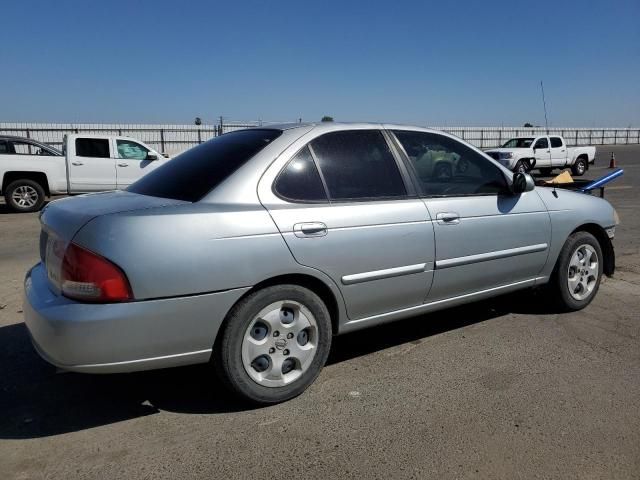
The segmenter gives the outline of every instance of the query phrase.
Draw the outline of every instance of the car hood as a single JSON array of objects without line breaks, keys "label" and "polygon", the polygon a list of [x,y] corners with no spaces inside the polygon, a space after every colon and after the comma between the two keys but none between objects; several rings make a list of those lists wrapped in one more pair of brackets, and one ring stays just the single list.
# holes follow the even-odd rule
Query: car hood
[{"label": "car hood", "polygon": [[524,148],[492,148],[494,149],[489,149],[485,151],[488,152],[509,153],[516,153],[524,151],[530,149]]},{"label": "car hood", "polygon": [[45,230],[52,231],[59,237],[67,241],[71,241],[76,232],[91,220],[99,216],[122,212],[188,203],[184,201],[147,196],[124,191],[107,191],[60,199],[50,203],[41,211],[40,220]]}]

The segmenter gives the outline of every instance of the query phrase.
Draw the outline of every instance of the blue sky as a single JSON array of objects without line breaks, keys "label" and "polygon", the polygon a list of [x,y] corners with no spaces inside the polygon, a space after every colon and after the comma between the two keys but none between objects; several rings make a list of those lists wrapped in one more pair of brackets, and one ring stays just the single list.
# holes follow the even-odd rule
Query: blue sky
[{"label": "blue sky", "polygon": [[166,1],[21,1],[4,2],[0,46],[4,66],[0,69],[1,121],[191,123],[196,115],[211,123],[220,115],[236,120],[317,120],[326,114],[345,121],[388,121],[434,125],[520,125],[527,121],[544,125],[539,82],[544,81],[551,126],[640,126],[640,1],[508,1],[485,2],[353,1],[170,2]]}]

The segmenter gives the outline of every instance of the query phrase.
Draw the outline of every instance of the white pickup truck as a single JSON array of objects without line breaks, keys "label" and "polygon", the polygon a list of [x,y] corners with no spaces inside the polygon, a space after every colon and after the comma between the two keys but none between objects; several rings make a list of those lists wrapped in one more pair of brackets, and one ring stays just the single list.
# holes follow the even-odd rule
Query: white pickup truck
[{"label": "white pickup truck", "polygon": [[79,134],[65,135],[62,153],[52,147],[30,139],[18,137],[0,136],[0,192],[11,209],[21,212],[30,212],[39,210],[48,196],[83,193],[119,189],[123,189],[147,173],[168,160],[158,152],[139,141],[128,137]]},{"label": "white pickup truck", "polygon": [[540,170],[543,175],[551,175],[552,169],[570,167],[574,175],[579,176],[583,175],[594,161],[596,150],[594,146],[574,147],[567,147],[564,139],[559,136],[533,136],[514,138],[510,139],[499,148],[486,150],[487,154],[511,170],[521,172],[526,172],[535,168]]}]

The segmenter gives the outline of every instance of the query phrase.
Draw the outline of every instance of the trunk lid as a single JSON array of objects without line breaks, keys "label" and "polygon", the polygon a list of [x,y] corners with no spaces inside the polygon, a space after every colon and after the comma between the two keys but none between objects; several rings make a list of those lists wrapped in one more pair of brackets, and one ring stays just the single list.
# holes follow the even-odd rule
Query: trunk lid
[{"label": "trunk lid", "polygon": [[40,219],[43,229],[49,231],[53,230],[58,237],[70,241],[78,230],[92,219],[99,216],[128,211],[152,208],[187,203],[183,201],[148,196],[122,191],[111,191],[64,198],[52,202],[41,212]]},{"label": "trunk lid", "polygon": [[60,293],[60,271],[66,248],[78,231],[91,220],[99,216],[129,211],[153,208],[188,203],[184,201],[153,197],[122,191],[112,191],[65,198],[52,202],[44,208],[40,215],[41,228],[40,243],[40,257],[46,268],[48,277],[54,291]]}]

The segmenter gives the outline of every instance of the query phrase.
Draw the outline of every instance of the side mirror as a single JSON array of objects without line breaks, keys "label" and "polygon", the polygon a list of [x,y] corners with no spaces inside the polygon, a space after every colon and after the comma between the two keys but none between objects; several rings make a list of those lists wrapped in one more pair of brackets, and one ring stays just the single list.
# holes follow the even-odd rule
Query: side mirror
[{"label": "side mirror", "polygon": [[158,159],[157,155],[155,153],[149,152],[148,152],[146,157],[145,160],[153,161]]},{"label": "side mirror", "polygon": [[517,172],[513,174],[512,191],[514,194],[518,194],[534,190],[535,186],[534,180],[532,176],[526,173]]}]

